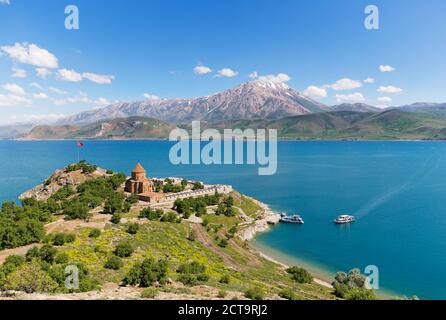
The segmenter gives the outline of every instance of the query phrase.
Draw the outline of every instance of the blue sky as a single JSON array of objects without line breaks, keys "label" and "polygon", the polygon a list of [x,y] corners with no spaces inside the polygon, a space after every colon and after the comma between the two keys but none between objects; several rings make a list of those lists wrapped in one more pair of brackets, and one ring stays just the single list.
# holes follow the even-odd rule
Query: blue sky
[{"label": "blue sky", "polygon": [[[265,76],[276,81],[285,81],[290,86],[326,104],[361,101],[375,105],[398,105],[420,101],[446,102],[446,65],[444,61],[446,54],[446,2],[442,0],[389,0],[383,1],[329,0],[146,0],[111,1],[103,0],[73,1],[49,0],[0,0],[0,123],[45,119],[51,119],[102,106],[115,101],[140,100],[147,98],[197,97],[228,89],[244,82],[252,80],[249,76],[256,72],[259,77]],[[364,8],[371,3],[380,9],[380,30],[366,30],[364,26]],[[68,3],[79,7],[80,30],[65,30],[65,7]]]}]

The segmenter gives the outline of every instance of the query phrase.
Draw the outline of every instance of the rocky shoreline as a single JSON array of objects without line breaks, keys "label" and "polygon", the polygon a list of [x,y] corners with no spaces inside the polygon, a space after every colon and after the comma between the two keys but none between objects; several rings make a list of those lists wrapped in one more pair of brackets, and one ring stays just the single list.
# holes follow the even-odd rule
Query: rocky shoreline
[{"label": "rocky shoreline", "polygon": [[267,205],[263,203],[256,199],[249,197],[247,197],[261,207],[263,211],[263,213],[261,217],[253,221],[251,225],[246,228],[242,229],[238,234],[238,235],[243,241],[247,241],[251,240],[255,237],[257,233],[265,232],[269,230],[272,225],[279,223],[280,218],[280,214],[275,212]]}]

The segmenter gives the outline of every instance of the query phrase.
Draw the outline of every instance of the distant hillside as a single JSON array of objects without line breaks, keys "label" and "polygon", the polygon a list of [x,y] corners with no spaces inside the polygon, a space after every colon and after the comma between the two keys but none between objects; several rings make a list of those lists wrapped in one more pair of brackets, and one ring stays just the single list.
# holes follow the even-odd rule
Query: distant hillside
[{"label": "distant hillside", "polygon": [[400,106],[396,108],[403,111],[412,112],[421,112],[433,114],[433,115],[444,116],[446,115],[446,103],[427,103],[420,102],[412,104]]},{"label": "distant hillside", "polygon": [[72,126],[68,125],[60,126],[36,126],[27,134],[22,138],[26,140],[51,139],[127,139],[131,138],[136,139],[155,139],[168,137],[170,131],[176,128],[176,126],[155,119],[139,117],[129,117],[131,118],[108,120],[82,126]]},{"label": "distant hillside", "polygon": [[345,104],[336,105],[331,107],[333,111],[346,111],[367,112],[380,112],[384,110],[367,104],[361,103],[350,104],[348,103],[343,103]]},{"label": "distant hillside", "polygon": [[10,125],[4,125],[0,126],[0,139],[12,139],[17,137],[18,136],[25,134],[29,132],[33,126],[32,124],[12,124]]},{"label": "distant hillside", "polygon": [[[446,116],[438,116],[428,113],[408,112],[397,109],[389,109],[379,113],[373,112],[341,111],[317,113],[283,118],[276,120],[251,120],[223,121],[216,123],[201,122],[201,129],[214,128],[221,131],[228,128],[234,128],[244,129],[248,128],[259,129],[269,128],[278,130],[279,138],[284,139],[316,140],[345,139],[361,140],[374,139],[382,140],[415,139],[419,140],[428,139],[446,139]],[[171,130],[175,129],[176,125],[152,119],[140,117],[129,117],[131,118],[118,119],[80,126],[37,126],[27,135],[22,138],[28,140],[46,139],[167,139]],[[182,127],[190,131],[190,124]]]},{"label": "distant hillside", "polygon": [[376,113],[354,112],[347,111],[315,114],[298,117],[285,118],[268,124],[269,127],[278,128],[281,138],[314,139],[356,139],[360,140],[371,139],[445,139],[446,137],[443,132],[446,127],[446,118],[422,113],[412,113],[394,109]]}]

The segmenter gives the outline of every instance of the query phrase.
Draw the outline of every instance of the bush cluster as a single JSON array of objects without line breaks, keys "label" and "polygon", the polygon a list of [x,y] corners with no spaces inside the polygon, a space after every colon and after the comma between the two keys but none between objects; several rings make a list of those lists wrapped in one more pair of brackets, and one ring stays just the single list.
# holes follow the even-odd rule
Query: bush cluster
[{"label": "bush cluster", "polygon": [[160,260],[156,261],[153,259],[146,259],[141,262],[136,263],[130,270],[126,275],[123,280],[123,284],[144,287],[149,287],[153,285],[157,282],[160,284],[164,284],[167,280],[168,263],[167,260]]},{"label": "bush cluster", "polygon": [[194,261],[193,262],[180,265],[176,272],[180,274],[178,277],[178,281],[182,282],[184,285],[191,286],[195,286],[201,283],[207,282],[209,280],[209,276],[205,273],[206,269],[204,265]]},{"label": "bush cluster", "polygon": [[376,299],[374,291],[366,288],[365,286],[366,282],[366,279],[364,275],[362,275],[359,269],[353,269],[347,274],[344,272],[338,272],[335,277],[335,280],[332,284],[335,290],[335,295],[341,298],[349,300],[372,300]]},{"label": "bush cluster", "polygon": [[306,270],[302,268],[295,266],[291,267],[286,270],[290,275],[291,273],[293,280],[297,281],[297,282],[302,284],[307,283],[311,283],[313,280],[313,278],[311,274]]}]

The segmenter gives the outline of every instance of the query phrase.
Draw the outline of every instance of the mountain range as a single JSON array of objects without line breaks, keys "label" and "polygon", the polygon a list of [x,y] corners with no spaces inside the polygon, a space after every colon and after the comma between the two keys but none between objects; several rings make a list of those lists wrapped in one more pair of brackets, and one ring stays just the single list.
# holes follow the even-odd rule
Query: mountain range
[{"label": "mountain range", "polygon": [[225,128],[276,128],[281,138],[300,139],[443,139],[443,132],[446,132],[446,104],[420,103],[394,108],[382,109],[362,103],[328,106],[318,102],[281,83],[264,80],[254,80],[231,89],[204,97],[185,99],[147,99],[142,101],[124,102],[66,117],[51,125],[34,125],[6,126],[0,127],[0,138],[45,139],[149,139],[166,138],[171,129],[178,127],[189,128],[192,120],[199,120],[203,123],[202,127]]},{"label": "mountain range", "polygon": [[217,122],[229,120],[278,119],[289,116],[307,114],[317,112],[330,111],[330,108],[303,95],[283,83],[277,83],[270,81],[255,80],[223,92],[204,97],[188,99],[153,99],[141,101],[118,103],[101,109],[84,112],[61,120],[57,124],[83,124],[96,122],[102,120],[135,116],[147,117],[174,123],[189,123],[193,120],[212,122]]}]

